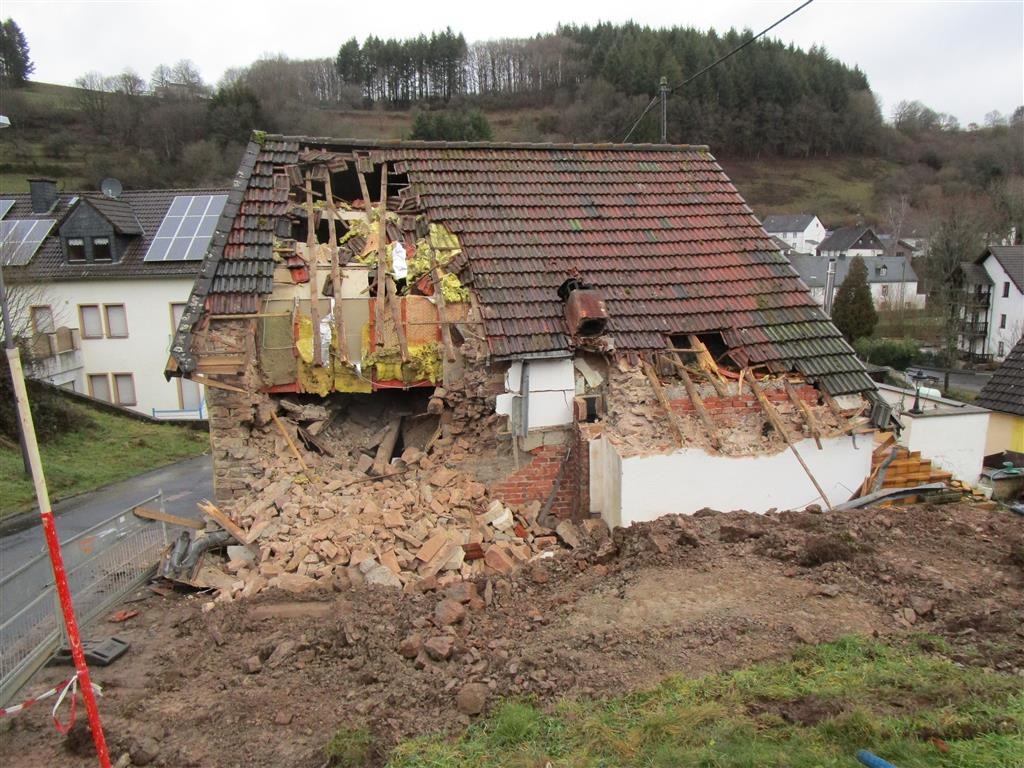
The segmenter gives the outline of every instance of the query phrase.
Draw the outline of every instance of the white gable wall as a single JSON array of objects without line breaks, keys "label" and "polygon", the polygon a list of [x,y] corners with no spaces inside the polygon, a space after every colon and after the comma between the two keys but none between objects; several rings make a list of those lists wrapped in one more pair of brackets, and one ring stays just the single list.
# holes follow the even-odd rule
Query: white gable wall
[{"label": "white gable wall", "polygon": [[[983,264],[993,281],[988,331],[988,352],[998,360],[1004,359],[1024,332],[1024,296],[996,258],[990,255]],[[1009,282],[1009,295],[1003,298],[1004,286]],[[1005,328],[1001,328],[1001,317],[1006,316]],[[999,355],[999,345],[1002,341],[1004,351]]]},{"label": "white gable wall", "polygon": [[[39,304],[47,304],[53,309],[54,325],[80,329],[82,367],[74,378],[74,390],[90,395],[89,375],[107,374],[112,396],[115,384],[110,374],[132,374],[136,403],[125,407],[158,418],[205,418],[205,407],[184,411],[183,404],[203,405],[202,388],[191,382],[174,379],[166,381],[163,374],[174,332],[172,305],[186,302],[193,286],[193,277],[163,279],[99,280],[50,283],[40,289]],[[107,338],[105,321],[103,338],[86,338],[81,326],[80,305],[99,305],[101,322],[104,318],[104,305],[124,305],[128,334],[126,338]]]}]

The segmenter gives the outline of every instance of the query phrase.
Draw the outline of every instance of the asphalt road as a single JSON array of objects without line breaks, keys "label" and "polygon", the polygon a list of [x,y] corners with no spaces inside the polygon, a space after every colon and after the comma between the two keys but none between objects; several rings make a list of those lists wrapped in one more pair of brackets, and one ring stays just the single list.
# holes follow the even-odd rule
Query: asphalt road
[{"label": "asphalt road", "polygon": [[[968,371],[951,371],[950,376],[950,387],[977,394],[991,377],[991,373]],[[944,385],[945,375],[944,371],[940,369],[920,368],[915,366],[907,370],[908,375],[914,371],[920,371],[929,376],[934,376],[937,380],[937,388],[941,389]]]},{"label": "asphalt road", "polygon": [[[149,472],[58,503],[54,507],[58,536],[63,541],[163,490],[165,511],[185,517],[199,517],[196,502],[204,498],[213,498],[212,463],[210,455],[203,455]],[[41,527],[34,520],[29,527],[0,538],[0,575],[10,573],[44,550],[45,544]],[[0,606],[0,614],[7,612],[7,607]]]}]

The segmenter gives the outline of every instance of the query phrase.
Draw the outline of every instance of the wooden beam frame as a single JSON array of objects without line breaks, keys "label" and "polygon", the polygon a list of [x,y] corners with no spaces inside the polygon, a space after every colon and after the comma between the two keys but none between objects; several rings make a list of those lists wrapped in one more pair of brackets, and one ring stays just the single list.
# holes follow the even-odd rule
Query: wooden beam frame
[{"label": "wooden beam frame", "polygon": [[641,358],[641,364],[645,374],[648,379],[658,401],[667,414],[671,427],[675,433],[680,446],[686,443],[680,417],[673,411],[665,393],[662,385],[652,364],[645,359]]},{"label": "wooden beam frame", "polygon": [[326,175],[325,180],[326,201],[328,216],[329,244],[331,263],[331,273],[333,304],[333,315],[337,346],[338,359],[344,363],[348,363],[347,346],[347,340],[342,309],[341,296],[343,280],[337,241],[336,212],[329,169],[325,166]]}]

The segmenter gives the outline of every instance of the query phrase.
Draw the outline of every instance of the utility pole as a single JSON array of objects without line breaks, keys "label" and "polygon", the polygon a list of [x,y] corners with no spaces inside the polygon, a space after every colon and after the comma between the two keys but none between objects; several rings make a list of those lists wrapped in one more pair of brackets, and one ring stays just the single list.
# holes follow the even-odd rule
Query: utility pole
[{"label": "utility pole", "polygon": [[662,76],[660,80],[659,89],[661,104],[661,144],[667,144],[667,99],[669,90],[667,77]]}]

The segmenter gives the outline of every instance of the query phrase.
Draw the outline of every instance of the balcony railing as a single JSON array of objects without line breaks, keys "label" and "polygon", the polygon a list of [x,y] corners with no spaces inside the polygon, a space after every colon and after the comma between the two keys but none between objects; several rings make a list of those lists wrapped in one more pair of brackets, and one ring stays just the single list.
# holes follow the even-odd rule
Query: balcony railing
[{"label": "balcony railing", "polygon": [[33,361],[39,361],[58,356],[65,353],[79,350],[81,346],[80,341],[79,330],[62,327],[52,332],[46,333],[34,333],[29,340],[29,358]]},{"label": "balcony railing", "polygon": [[966,336],[986,336],[988,331],[988,325],[986,321],[963,321],[961,328],[961,332]]},{"label": "balcony railing", "polygon": [[988,309],[990,302],[990,293],[972,293],[963,293],[962,300],[962,305],[969,310],[982,309]]}]

